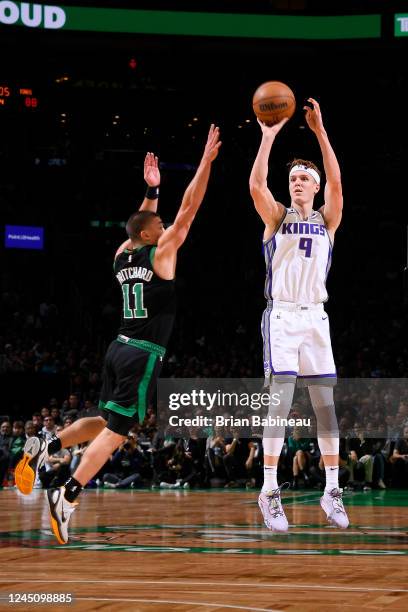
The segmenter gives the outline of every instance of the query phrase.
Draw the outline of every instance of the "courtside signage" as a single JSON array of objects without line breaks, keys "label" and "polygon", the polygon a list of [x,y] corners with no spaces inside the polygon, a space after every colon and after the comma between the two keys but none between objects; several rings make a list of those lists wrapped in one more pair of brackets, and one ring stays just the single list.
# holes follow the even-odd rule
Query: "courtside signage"
[{"label": "courtside signage", "polygon": [[381,34],[381,16],[377,14],[348,16],[304,16],[202,13],[171,11],[159,11],[79,7],[70,7],[0,0],[0,26],[20,26],[53,30],[65,30],[170,35],[205,36],[249,38],[310,39],[380,38]]},{"label": "courtside signage", "polygon": [[5,225],[5,247],[8,248],[31,249],[42,250],[44,247],[44,228],[40,227]]},{"label": "courtside signage", "polygon": [[397,37],[408,36],[408,13],[406,14],[395,14],[394,29],[394,35]]}]

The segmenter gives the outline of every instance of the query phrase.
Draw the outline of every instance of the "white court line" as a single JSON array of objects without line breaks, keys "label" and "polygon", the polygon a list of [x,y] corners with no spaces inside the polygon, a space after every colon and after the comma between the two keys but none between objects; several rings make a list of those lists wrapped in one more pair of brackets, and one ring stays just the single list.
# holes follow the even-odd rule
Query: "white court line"
[{"label": "white court line", "polygon": [[73,604],[77,601],[96,601],[119,602],[135,602],[139,603],[170,604],[193,605],[220,608],[220,607],[225,608],[243,610],[254,612],[284,612],[278,609],[251,607],[234,605],[222,603],[214,603],[190,601],[168,600],[163,600],[159,599],[153,600],[149,599],[113,598],[103,598],[81,597],[74,597]]},{"label": "white court line", "polygon": [[297,584],[277,583],[245,583],[237,581],[233,582],[224,582],[174,581],[134,580],[119,580],[105,579],[101,580],[81,579],[70,580],[28,579],[18,579],[10,578],[8,579],[0,579],[0,583],[16,582],[27,583],[37,583],[80,584],[84,583],[89,584],[106,584],[104,583],[117,584],[152,585],[169,585],[192,586],[230,586],[234,587],[241,586],[253,588],[287,588],[327,590],[352,591],[393,592],[399,592],[403,593],[408,592],[408,589],[403,588],[375,587],[349,587],[338,585],[314,585],[307,584],[301,585]]}]

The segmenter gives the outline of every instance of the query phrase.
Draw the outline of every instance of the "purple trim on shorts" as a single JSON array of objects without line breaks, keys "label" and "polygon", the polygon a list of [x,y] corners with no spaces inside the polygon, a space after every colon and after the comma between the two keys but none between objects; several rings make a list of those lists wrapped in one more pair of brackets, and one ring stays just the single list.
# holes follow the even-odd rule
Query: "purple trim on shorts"
[{"label": "purple trim on shorts", "polygon": [[325,374],[309,375],[298,375],[298,378],[326,378],[326,377],[330,378],[337,377],[337,373],[333,373],[329,374]]},{"label": "purple trim on shorts", "polygon": [[275,371],[272,367],[272,373],[275,375],[287,375],[298,376],[297,372],[291,371]]}]

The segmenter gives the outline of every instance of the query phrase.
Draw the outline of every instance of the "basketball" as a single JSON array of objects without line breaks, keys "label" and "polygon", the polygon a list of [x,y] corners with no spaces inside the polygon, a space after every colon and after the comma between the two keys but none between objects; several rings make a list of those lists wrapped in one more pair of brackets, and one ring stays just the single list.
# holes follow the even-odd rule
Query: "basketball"
[{"label": "basketball", "polygon": [[284,83],[277,81],[268,81],[259,86],[255,92],[253,98],[253,109],[257,117],[268,126],[272,126],[280,121],[285,117],[291,118],[294,113],[296,106],[295,96],[292,90]]}]

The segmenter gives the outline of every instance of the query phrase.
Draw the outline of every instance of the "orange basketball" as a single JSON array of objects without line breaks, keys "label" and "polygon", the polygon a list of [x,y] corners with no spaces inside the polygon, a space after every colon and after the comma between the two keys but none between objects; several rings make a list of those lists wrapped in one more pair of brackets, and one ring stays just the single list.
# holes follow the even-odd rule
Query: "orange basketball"
[{"label": "orange basketball", "polygon": [[274,125],[286,117],[290,118],[294,113],[296,106],[295,96],[292,90],[284,83],[277,81],[268,81],[258,87],[254,94],[252,103],[254,112],[258,118],[268,126]]}]

